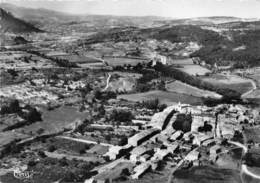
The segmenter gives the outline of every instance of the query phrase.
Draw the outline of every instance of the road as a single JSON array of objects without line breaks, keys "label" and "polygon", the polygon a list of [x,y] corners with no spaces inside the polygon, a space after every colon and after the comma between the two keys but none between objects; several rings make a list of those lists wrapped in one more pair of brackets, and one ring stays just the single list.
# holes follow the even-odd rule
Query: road
[{"label": "road", "polygon": [[106,81],[106,87],[102,90],[105,91],[106,91],[109,85],[110,77],[111,79],[111,74],[108,74],[108,77]]},{"label": "road", "polygon": [[241,95],[241,98],[246,98],[246,96],[253,92],[253,91],[257,89],[257,86],[254,80],[250,79],[248,79],[251,83],[253,88],[250,90]]},{"label": "road", "polygon": [[[56,137],[61,138],[74,141],[85,143],[90,144],[98,144],[96,141],[87,140],[83,139],[75,138],[64,136],[58,136]],[[99,143],[99,144],[104,146],[112,147],[115,145],[104,143]]]},{"label": "road", "polygon": [[[246,164],[242,164],[241,167],[241,172],[243,172],[248,175],[256,179],[259,179],[260,181],[260,175],[258,175],[254,173],[249,170],[248,169],[247,165]],[[229,141],[229,143],[237,146],[243,149],[244,153],[244,154],[248,152],[248,148],[243,144],[239,143],[240,142]]]}]

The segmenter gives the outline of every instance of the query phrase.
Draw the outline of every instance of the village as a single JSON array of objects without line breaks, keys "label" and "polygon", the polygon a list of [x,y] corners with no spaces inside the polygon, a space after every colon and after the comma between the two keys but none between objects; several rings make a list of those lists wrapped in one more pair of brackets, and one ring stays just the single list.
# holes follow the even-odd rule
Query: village
[{"label": "village", "polygon": [[[195,107],[183,104],[179,104],[167,108],[161,112],[153,115],[150,121],[144,121],[140,115],[138,122],[143,124],[142,129],[133,136],[129,138],[126,145],[122,146],[111,146],[106,154],[102,155],[108,158],[111,162],[97,170],[98,174],[85,182],[103,182],[116,180],[126,168],[132,179],[139,179],[142,175],[148,171],[153,171],[158,170],[159,166],[162,166],[162,162],[169,164],[176,169],[181,167],[200,166],[204,164],[216,163],[218,159],[223,153],[227,153],[235,147],[232,143],[232,139],[235,138],[236,134],[242,133],[242,128],[239,128],[240,124],[248,124],[255,125],[259,123],[259,114],[255,111],[257,115],[252,114],[244,115],[246,109],[241,106],[219,106],[215,108]],[[178,121],[178,115],[191,115],[190,120]],[[223,114],[215,115],[219,110],[226,110]]]},{"label": "village", "polygon": [[171,183],[257,183],[260,179],[260,105],[259,26],[259,21],[246,20],[233,17],[214,17],[189,19],[170,19],[163,17],[143,17],[95,15],[75,15],[42,9],[25,8],[5,3],[0,8],[0,21],[4,31],[0,30],[0,183],[68,183],[72,182],[89,183],[150,183],[154,182]]}]

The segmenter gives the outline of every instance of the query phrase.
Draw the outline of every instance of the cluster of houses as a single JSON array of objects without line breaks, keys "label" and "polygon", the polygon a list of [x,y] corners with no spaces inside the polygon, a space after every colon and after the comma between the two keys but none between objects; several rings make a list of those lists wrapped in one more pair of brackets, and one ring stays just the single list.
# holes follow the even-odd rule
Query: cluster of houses
[{"label": "cluster of houses", "polygon": [[[123,146],[111,146],[106,154],[102,155],[106,157],[110,163],[104,167],[111,166],[116,167],[120,165],[119,167],[127,167],[129,174],[132,179],[138,179],[146,172],[150,170],[156,171],[161,162],[169,158],[177,164],[181,160],[185,162],[189,162],[195,165],[199,165],[202,154],[199,149],[204,146],[207,149],[210,161],[216,161],[219,154],[225,151],[225,147],[220,144],[223,142],[223,136],[214,136],[214,128],[209,132],[199,132],[198,127],[206,121],[213,125],[216,121],[214,111],[215,111],[224,106],[219,106],[213,109],[202,106],[191,106],[179,103],[179,104],[168,107],[163,111],[155,114],[151,117],[146,117],[145,120],[140,120],[137,122],[143,121],[143,129],[128,139],[128,143]],[[193,115],[195,120],[192,122],[197,124],[193,124],[194,126],[190,131],[186,132],[174,129],[173,124],[176,119],[176,115],[180,113],[188,113]],[[87,183],[94,182],[110,182],[114,178],[108,177],[114,169],[112,168],[108,168],[102,172],[103,177],[98,173],[97,175],[86,181]],[[225,106],[227,109],[227,114],[231,113],[245,115],[245,109],[238,106]],[[233,131],[228,135],[225,136],[225,138],[232,137],[230,135],[234,135],[234,125],[237,126],[239,119],[233,126]],[[225,125],[219,125],[219,128],[224,128],[221,132],[225,131]],[[117,171],[122,173],[124,170],[118,167]],[[230,115],[226,115],[226,122],[230,117]],[[127,166],[122,166],[121,163],[129,165]],[[148,118],[151,121],[147,122]],[[119,176],[123,174],[118,174]]]}]

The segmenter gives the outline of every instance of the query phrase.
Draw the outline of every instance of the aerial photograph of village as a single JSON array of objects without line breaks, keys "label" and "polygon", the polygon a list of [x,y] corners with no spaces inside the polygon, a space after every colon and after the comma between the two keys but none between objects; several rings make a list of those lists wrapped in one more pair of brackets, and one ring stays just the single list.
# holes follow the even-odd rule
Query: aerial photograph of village
[{"label": "aerial photograph of village", "polygon": [[64,0],[49,1],[43,0],[0,0],[0,183],[260,183],[260,0]]}]

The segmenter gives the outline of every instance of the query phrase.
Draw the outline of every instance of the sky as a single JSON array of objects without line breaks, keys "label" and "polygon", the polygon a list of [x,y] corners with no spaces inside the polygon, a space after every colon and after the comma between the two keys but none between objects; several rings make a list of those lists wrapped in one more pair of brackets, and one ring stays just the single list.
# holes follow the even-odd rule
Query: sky
[{"label": "sky", "polygon": [[187,18],[196,17],[219,16],[232,16],[244,18],[260,18],[260,0],[0,0],[2,2],[6,2],[21,6],[33,8],[43,8],[75,14],[89,14],[112,15],[140,16],[158,16],[174,18]]}]

